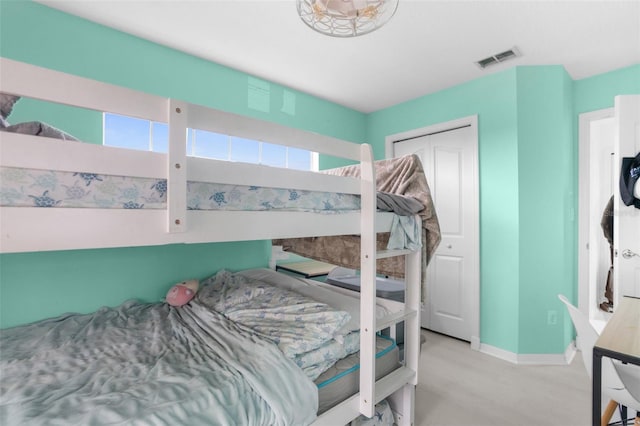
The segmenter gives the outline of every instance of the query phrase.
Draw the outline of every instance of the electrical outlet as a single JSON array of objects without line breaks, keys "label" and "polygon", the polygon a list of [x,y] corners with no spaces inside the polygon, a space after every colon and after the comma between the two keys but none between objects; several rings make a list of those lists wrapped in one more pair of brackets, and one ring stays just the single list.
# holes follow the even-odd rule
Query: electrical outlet
[{"label": "electrical outlet", "polygon": [[547,313],[547,325],[556,325],[557,323],[557,311],[555,310],[549,310]]}]

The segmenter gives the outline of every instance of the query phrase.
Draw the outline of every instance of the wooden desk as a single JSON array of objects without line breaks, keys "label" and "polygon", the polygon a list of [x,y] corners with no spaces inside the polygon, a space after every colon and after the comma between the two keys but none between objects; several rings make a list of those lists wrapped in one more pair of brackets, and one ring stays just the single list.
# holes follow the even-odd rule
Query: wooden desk
[{"label": "wooden desk", "polygon": [[601,390],[602,357],[606,356],[610,358],[633,364],[640,365],[640,298],[624,296],[621,300],[614,313],[600,335],[593,348],[593,370],[592,379],[593,383],[592,398],[592,422],[594,426],[600,426],[601,408]]}]

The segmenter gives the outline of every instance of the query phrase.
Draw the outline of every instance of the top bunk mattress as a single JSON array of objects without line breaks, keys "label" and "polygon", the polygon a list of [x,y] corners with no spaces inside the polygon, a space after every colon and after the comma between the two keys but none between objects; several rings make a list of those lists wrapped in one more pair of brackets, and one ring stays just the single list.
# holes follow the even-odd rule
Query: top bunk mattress
[{"label": "top bunk mattress", "polygon": [[[0,205],[12,207],[102,208],[107,209],[167,209],[167,179],[160,179],[90,173],[32,169],[12,167],[0,167]],[[320,212],[324,213],[359,210],[361,204],[359,195],[336,192],[316,191],[192,181],[187,181],[187,209],[194,210],[265,211],[270,210]],[[377,192],[377,210],[391,212],[405,216],[413,215],[425,208],[416,198],[382,192]]]}]

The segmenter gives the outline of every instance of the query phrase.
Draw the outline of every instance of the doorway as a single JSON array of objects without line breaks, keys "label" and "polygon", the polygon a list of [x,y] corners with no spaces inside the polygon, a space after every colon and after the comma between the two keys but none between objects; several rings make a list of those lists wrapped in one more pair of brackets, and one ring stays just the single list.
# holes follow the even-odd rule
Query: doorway
[{"label": "doorway", "polygon": [[597,330],[601,330],[608,320],[610,314],[600,309],[599,305],[604,301],[607,274],[611,264],[609,243],[604,237],[601,221],[605,208],[614,191],[614,157],[615,145],[614,108],[610,108],[581,114],[579,118],[579,278],[578,303],[581,311],[587,314],[592,324]]},{"label": "doorway", "polygon": [[619,190],[620,168],[623,157],[634,157],[640,150],[640,95],[615,96],[615,107],[582,114],[579,117],[579,220],[578,251],[579,255],[578,286],[578,298],[580,311],[588,315],[593,326],[600,331],[611,315],[598,307],[604,296],[602,291],[603,269],[610,267],[602,265],[602,252],[609,250],[608,242],[603,243],[604,239],[600,225],[605,199],[614,194],[613,212],[614,224],[613,271],[613,310],[617,304],[616,299],[624,295],[640,297],[640,210],[622,204]]},{"label": "doorway", "polygon": [[442,240],[427,268],[427,296],[421,312],[421,324],[424,328],[471,342],[471,348],[478,350],[480,346],[479,316],[480,312],[479,282],[479,189],[477,115],[388,136],[386,140],[386,158],[415,154],[420,157],[432,194],[441,229]]},{"label": "doorway", "polygon": [[[627,185],[632,182],[631,175],[636,176],[637,169],[631,169],[632,165],[628,163],[640,154],[640,95],[621,95],[615,97],[615,160],[616,168],[615,181],[621,183],[615,186],[614,220],[614,279],[614,312],[620,299],[625,296],[640,298],[640,204],[635,204],[640,198],[640,183],[636,182],[632,188]],[[627,205],[623,201],[622,193],[623,181],[625,190],[625,200],[630,195],[633,200],[627,200]],[[625,162],[624,179],[621,180],[622,166]]]}]

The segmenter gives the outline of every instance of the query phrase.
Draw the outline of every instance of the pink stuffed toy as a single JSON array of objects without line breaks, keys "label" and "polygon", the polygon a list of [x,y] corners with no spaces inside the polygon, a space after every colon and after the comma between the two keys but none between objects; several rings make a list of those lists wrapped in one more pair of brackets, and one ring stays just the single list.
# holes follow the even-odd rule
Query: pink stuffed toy
[{"label": "pink stuffed toy", "polygon": [[192,280],[184,281],[175,285],[171,288],[167,294],[165,299],[167,303],[173,306],[181,306],[189,302],[195,295],[198,289],[199,285],[198,280]]}]

